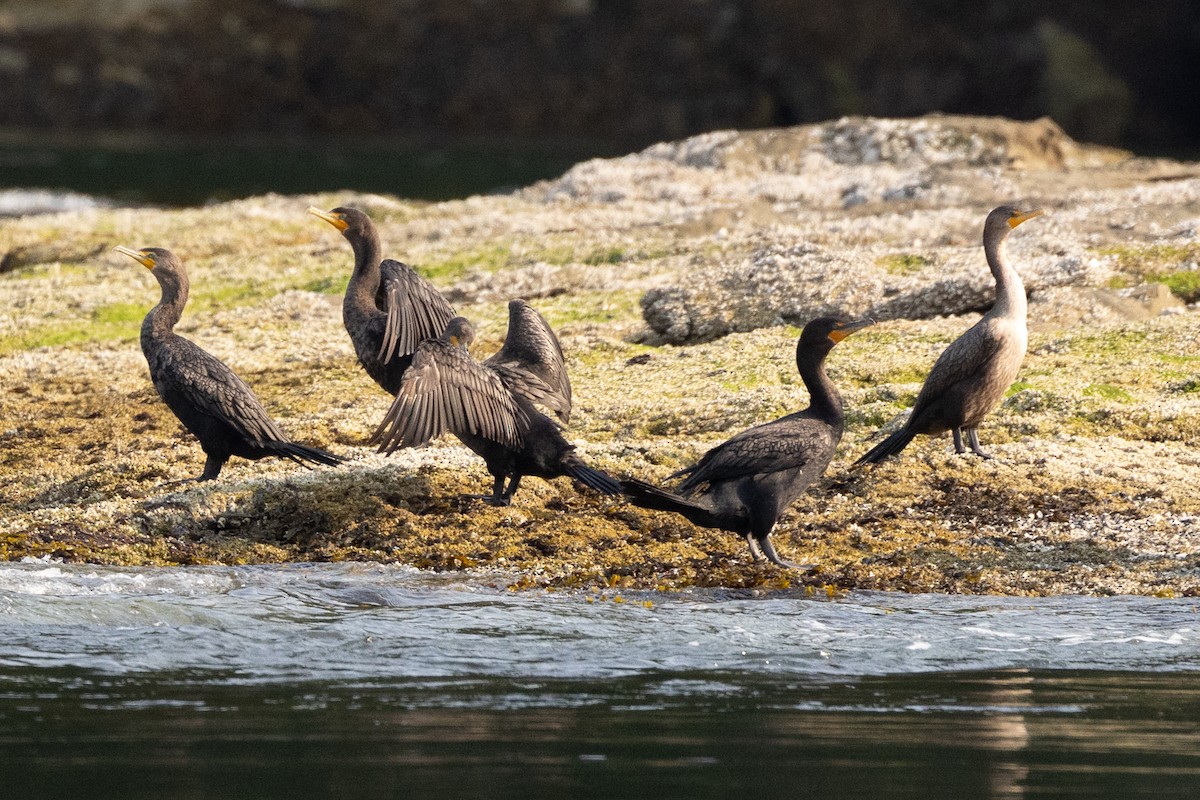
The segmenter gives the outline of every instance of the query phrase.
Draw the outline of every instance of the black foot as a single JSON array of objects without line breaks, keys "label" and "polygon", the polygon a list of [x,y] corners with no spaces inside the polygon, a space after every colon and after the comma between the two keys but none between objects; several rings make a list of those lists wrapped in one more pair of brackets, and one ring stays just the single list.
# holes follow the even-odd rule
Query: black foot
[{"label": "black foot", "polygon": [[967,431],[967,438],[970,448],[973,453],[981,458],[988,460],[993,459],[993,456],[982,450],[978,440],[978,434],[976,429],[971,429]]},{"label": "black foot", "polygon": [[186,478],[171,480],[157,485],[153,488],[156,492],[170,489],[191,483],[199,483],[212,479],[201,477]]}]

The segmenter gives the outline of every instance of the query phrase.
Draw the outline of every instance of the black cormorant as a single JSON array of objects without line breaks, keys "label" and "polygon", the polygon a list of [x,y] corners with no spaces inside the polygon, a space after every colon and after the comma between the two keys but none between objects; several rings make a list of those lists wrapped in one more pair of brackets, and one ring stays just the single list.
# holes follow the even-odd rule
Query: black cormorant
[{"label": "black cormorant", "polygon": [[310,207],[307,212],[328,222],[340,231],[350,244],[355,258],[353,272],[343,300],[343,321],[352,341],[359,361],[370,376],[388,393],[394,395],[418,345],[424,339],[439,336],[455,312],[437,289],[408,265],[391,259],[382,260],[379,236],[371,219],[359,209],[341,207],[326,211]]},{"label": "black cormorant", "polygon": [[285,457],[302,464],[306,462],[335,466],[341,463],[340,458],[322,450],[290,441],[272,419],[249,387],[225,364],[173,330],[180,318],[188,298],[189,282],[182,263],[170,251],[160,248],[133,249],[117,246],[116,250],[133,258],[151,271],[161,287],[161,301],[146,315],[141,328],[141,346],[148,363],[151,377],[158,394],[188,430],[197,437],[207,457],[200,481],[216,479],[228,459],[234,455],[253,460],[269,456]]},{"label": "black cormorant", "polygon": [[779,566],[795,567],[779,557],[769,538],[780,515],[802,492],[821,476],[832,459],[844,428],[844,415],[841,397],[825,372],[824,361],[835,344],[853,332],[873,324],[873,320],[851,320],[823,317],[808,322],[797,343],[796,363],[811,400],[806,409],[744,431],[708,451],[698,463],[672,474],[669,478],[686,476],[674,493],[637,479],[621,481],[627,496],[636,506],[679,513],[697,525],[743,534],[756,561],[764,557]]},{"label": "black cormorant", "polygon": [[494,480],[493,493],[482,498],[493,505],[508,505],[525,474],[548,479],[566,475],[603,494],[621,494],[620,484],[610,476],[583,463],[552,420],[533,407],[535,402],[546,406],[565,419],[570,412],[570,389],[557,340],[542,316],[522,301],[511,301],[509,330],[502,350],[481,364],[470,356],[467,349],[474,339],[474,328],[462,316],[450,320],[441,336],[420,343],[393,403],[372,438],[384,452],[423,445],[447,430],[483,458]]}]

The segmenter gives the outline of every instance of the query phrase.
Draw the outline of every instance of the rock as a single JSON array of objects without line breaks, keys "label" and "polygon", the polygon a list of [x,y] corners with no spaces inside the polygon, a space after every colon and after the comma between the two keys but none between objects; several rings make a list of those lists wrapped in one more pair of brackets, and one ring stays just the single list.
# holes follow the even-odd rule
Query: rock
[{"label": "rock", "polygon": [[[1008,200],[1049,207],[1050,215],[1026,225],[1009,240],[1010,256],[1032,295],[1058,287],[1102,287],[1114,276],[1117,263],[1088,247],[1092,221],[1073,212],[1073,186],[1093,172],[1111,177],[1148,168],[1115,151],[1074,143],[1049,119],[1030,122],[934,115],[914,120],[847,118],[819,125],[747,133],[719,132],[654,146],[627,157],[581,163],[557,180],[531,187],[524,196],[539,201],[641,206],[646,220],[674,221],[681,236],[707,235],[751,247],[736,259],[698,260],[682,282],[653,287],[642,298],[643,315],[654,336],[673,343],[695,342],[784,322],[800,324],[818,314],[870,315],[878,319],[921,319],[987,310],[994,299],[994,283],[979,245],[983,219],[990,208]],[[1180,203],[1183,197],[1152,198],[1142,191],[1138,201],[1146,205]],[[830,218],[830,211],[853,213],[849,218]]]},{"label": "rock", "polygon": [[[1196,442],[1200,440],[1200,316],[1152,278],[1185,297],[1194,289],[1200,184],[1196,165],[1133,159],[1106,164],[1105,153],[1059,139],[1044,124],[985,121],[935,119],[845,120],[807,128],[715,134],[661,145],[625,158],[584,163],[560,179],[511,193],[424,204],[371,195],[266,196],[196,208],[87,209],[0,219],[2,248],[44,265],[0,275],[0,421],[0,560],[40,557],[118,564],[232,563],[361,559],[516,578],[516,585],[613,588],[755,587],[779,575],[753,567],[741,538],[582,493],[568,481],[526,481],[513,507],[492,508],[459,497],[491,485],[481,460],[453,439],[386,457],[364,444],[391,402],[357,366],[339,311],[352,257],[342,237],[304,214],[305,206],[359,205],[372,211],[388,254],[421,268],[477,326],[476,357],[495,353],[506,332],[508,298],[529,296],[559,333],[577,401],[567,436],[587,461],[615,475],[663,480],[733,433],[803,407],[808,397],[795,366],[796,324],[828,311],[893,317],[838,344],[827,364],[847,408],[846,432],[826,478],[792,505],[775,535],[782,553],[822,567],[794,578],[801,587],[1015,594],[1170,592],[1200,597]],[[187,258],[194,296],[177,330],[230,363],[292,436],[350,457],[339,469],[305,471],[275,460],[237,462],[216,483],[172,484],[197,472],[199,450],[153,391],[137,340],[142,317],[159,295],[153,277],[106,249],[132,239],[136,246],[168,243]],[[1012,394],[985,421],[981,434],[995,461],[957,457],[946,438],[919,438],[902,457],[867,470],[849,470],[852,460],[903,418],[936,358],[973,320],[991,301],[991,282],[978,241],[987,209],[1013,197],[1048,208],[1010,239],[1010,254],[1028,285],[1035,331]],[[645,346],[657,338],[688,346]]]},{"label": "rock", "polygon": [[770,246],[753,254],[749,259],[731,268],[715,268],[695,277],[688,287],[675,286],[650,290],[642,299],[643,315],[650,327],[668,341],[674,343],[708,340],[734,332],[743,332],[783,323],[801,325],[813,317],[828,314],[860,316],[868,312],[874,299],[883,293],[882,279],[877,271],[862,272],[849,262],[836,255],[808,245],[797,245],[792,247]]},{"label": "rock", "polygon": [[110,248],[106,245],[96,245],[84,248],[50,244],[44,245],[17,246],[7,251],[0,259],[0,274],[33,265],[58,262],[67,263],[80,263],[94,258]]},{"label": "rock", "polygon": [[1147,319],[1165,313],[1186,308],[1186,304],[1163,284],[1153,283],[1117,291],[1101,288],[1071,287],[1056,287],[1037,292],[1030,298],[1029,321],[1032,329],[1049,331],[1067,329],[1083,325],[1114,325]]}]

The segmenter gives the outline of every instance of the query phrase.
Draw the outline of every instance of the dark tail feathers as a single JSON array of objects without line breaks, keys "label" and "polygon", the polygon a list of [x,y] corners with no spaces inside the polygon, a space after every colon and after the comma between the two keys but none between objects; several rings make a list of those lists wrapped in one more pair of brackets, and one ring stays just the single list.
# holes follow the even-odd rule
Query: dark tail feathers
[{"label": "dark tail feathers", "polygon": [[272,443],[270,447],[272,453],[289,459],[299,464],[306,466],[310,463],[336,467],[344,462],[342,458],[320,449],[293,442]]},{"label": "dark tail feathers", "polygon": [[622,488],[620,483],[606,473],[588,466],[577,460],[573,460],[564,466],[564,472],[569,476],[598,492],[608,495],[622,495]]},{"label": "dark tail feathers", "polygon": [[854,462],[856,467],[866,463],[877,463],[890,456],[897,454],[906,447],[916,434],[906,426],[894,432]]},{"label": "dark tail feathers", "polygon": [[643,508],[678,513],[693,523],[702,527],[728,529],[729,521],[721,518],[710,509],[700,505],[689,499],[638,479],[627,479],[620,482],[627,497],[633,504]]}]

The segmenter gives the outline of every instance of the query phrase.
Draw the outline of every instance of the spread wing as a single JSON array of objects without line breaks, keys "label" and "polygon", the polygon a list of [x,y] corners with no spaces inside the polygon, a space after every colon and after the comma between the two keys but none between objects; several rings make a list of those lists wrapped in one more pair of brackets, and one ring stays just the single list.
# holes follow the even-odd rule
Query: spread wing
[{"label": "spread wing", "polygon": [[453,308],[433,285],[421,276],[409,265],[386,258],[380,265],[381,275],[380,294],[384,297],[383,309],[386,314],[386,324],[378,357],[386,364],[396,355],[404,356],[414,353],[424,339],[438,337],[454,314]]},{"label": "spread wing", "polygon": [[564,422],[569,421],[572,402],[572,392],[560,344],[551,328],[540,314],[523,300],[512,300],[509,304],[509,323],[505,341],[500,351],[484,361],[483,365],[497,372],[512,391],[551,410]]},{"label": "spread wing", "polygon": [[190,405],[194,411],[223,421],[252,443],[261,445],[270,442],[287,442],[287,438],[269,415],[249,386],[224,363],[187,339],[175,336],[156,350],[151,368],[152,378],[163,398],[171,396]]},{"label": "spread wing", "polygon": [[444,432],[477,436],[513,449],[521,448],[528,420],[511,392],[502,382],[497,374],[475,362],[463,349],[438,339],[428,339],[419,345],[391,406],[370,440],[383,451],[423,445]]},{"label": "spread wing", "polygon": [[671,477],[689,475],[679,486],[680,492],[686,494],[703,485],[759,474],[765,474],[820,463],[821,471],[828,464],[840,439],[840,431],[827,423],[812,418],[792,416],[746,430],[707,452],[695,466],[682,470]]}]

